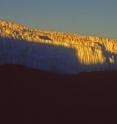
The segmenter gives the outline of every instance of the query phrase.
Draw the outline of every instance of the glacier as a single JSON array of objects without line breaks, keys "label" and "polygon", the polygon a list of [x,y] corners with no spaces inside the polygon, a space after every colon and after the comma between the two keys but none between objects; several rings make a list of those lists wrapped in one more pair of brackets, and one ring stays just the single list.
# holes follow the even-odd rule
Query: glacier
[{"label": "glacier", "polygon": [[[107,60],[104,64],[88,64],[88,65],[80,63],[80,62],[75,55],[75,50],[71,48],[60,47],[52,45],[40,43],[29,42],[22,40],[18,40],[7,38],[2,38],[1,36],[0,41],[0,64],[17,64],[24,65],[24,66],[36,69],[44,70],[46,71],[59,73],[68,74],[76,74],[82,72],[96,71],[107,70],[117,70],[117,55],[115,56],[114,56],[116,61],[112,64]],[[104,53],[106,54],[106,57],[108,57],[108,53]]]},{"label": "glacier", "polygon": [[52,72],[67,74],[76,74],[82,72],[98,71],[113,70],[117,70],[117,41],[116,39],[112,39],[93,36],[86,36],[75,34],[68,33],[64,32],[56,32],[44,31],[35,29],[19,24],[16,23],[3,20],[0,20],[0,64],[18,64],[26,66],[31,68],[43,70],[47,71]]}]

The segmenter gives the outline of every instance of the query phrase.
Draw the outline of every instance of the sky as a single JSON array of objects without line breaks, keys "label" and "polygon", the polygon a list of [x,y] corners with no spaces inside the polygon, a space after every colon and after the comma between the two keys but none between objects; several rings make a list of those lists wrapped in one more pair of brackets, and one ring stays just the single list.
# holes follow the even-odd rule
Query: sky
[{"label": "sky", "polygon": [[55,31],[69,32],[74,33],[86,35],[94,35],[108,37],[113,38],[117,38],[117,0],[0,0],[0,18],[5,20],[14,21],[19,23],[24,24],[30,27],[33,27],[46,30]]}]

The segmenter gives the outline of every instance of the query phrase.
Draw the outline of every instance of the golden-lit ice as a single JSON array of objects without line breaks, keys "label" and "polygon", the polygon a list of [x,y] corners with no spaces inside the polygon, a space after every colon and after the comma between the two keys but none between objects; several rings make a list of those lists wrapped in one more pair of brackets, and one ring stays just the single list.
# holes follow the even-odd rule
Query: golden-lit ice
[{"label": "golden-lit ice", "polygon": [[12,22],[1,20],[0,21],[0,36],[3,37],[10,38],[32,42],[49,44],[57,46],[63,46],[68,48],[72,48],[75,50],[75,54],[77,58],[80,62],[82,64],[87,64],[85,65],[94,64],[101,64],[105,63],[106,59],[107,59],[105,53],[107,53],[113,54],[109,57],[108,62],[109,60],[110,64],[113,64],[115,60],[114,55],[116,55],[117,53],[117,40],[106,38],[99,37],[93,36],[86,36],[75,34],[60,32],[56,32],[44,31],[31,28],[29,28],[26,26],[22,25]]}]

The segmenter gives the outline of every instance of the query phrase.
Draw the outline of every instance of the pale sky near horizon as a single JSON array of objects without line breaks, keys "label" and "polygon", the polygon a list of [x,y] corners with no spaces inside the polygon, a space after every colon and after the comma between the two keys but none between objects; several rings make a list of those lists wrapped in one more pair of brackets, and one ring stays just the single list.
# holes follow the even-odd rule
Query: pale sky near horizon
[{"label": "pale sky near horizon", "polygon": [[0,18],[3,19],[13,21],[20,23],[25,24],[31,27],[34,27],[46,30],[57,31],[62,31],[81,34],[91,35],[104,36],[113,38],[117,38],[117,0],[0,0]]}]

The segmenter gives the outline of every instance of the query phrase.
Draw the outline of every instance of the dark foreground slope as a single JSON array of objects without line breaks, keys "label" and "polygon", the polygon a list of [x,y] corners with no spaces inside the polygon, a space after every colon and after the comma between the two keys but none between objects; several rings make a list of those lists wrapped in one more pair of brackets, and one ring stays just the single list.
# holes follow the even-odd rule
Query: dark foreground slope
[{"label": "dark foreground slope", "polygon": [[91,123],[96,124],[103,123],[101,124],[107,123],[111,123],[115,122],[116,118],[117,94],[117,72],[103,72],[81,73],[82,74],[72,76],[68,75],[59,75],[51,73],[30,69],[17,65],[5,65],[0,67],[0,103],[1,107],[0,112],[2,113],[0,117],[0,121],[4,121],[0,124],[5,124],[9,123],[16,124],[49,124],[47,123],[54,124],[69,124],[67,123],[74,124]]}]

